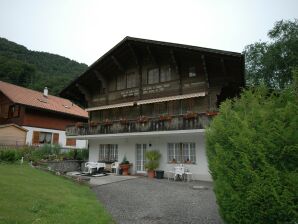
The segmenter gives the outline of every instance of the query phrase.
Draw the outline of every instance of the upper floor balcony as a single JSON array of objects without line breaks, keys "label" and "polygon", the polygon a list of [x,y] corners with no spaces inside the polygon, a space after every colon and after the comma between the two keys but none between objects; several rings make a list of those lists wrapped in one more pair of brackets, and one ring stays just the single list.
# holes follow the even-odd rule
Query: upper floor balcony
[{"label": "upper floor balcony", "polygon": [[172,116],[168,115],[163,115],[156,117],[148,117],[142,116],[137,119],[129,120],[125,119],[117,120],[110,120],[106,119],[105,121],[101,122],[77,123],[66,127],[66,135],[69,136],[99,135],[110,134],[130,133],[141,132],[168,131],[180,130],[199,129],[205,129],[209,124],[212,118],[217,113],[200,113],[190,112],[185,114]]}]

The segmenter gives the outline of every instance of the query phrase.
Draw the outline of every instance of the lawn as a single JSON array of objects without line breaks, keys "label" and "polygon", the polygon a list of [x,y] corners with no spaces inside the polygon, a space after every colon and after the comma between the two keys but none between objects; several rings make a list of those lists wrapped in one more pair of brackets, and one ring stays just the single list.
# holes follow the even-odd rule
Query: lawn
[{"label": "lawn", "polygon": [[5,164],[0,164],[0,223],[12,223],[16,224],[23,223],[32,223],[36,224],[41,223],[83,223],[88,224],[97,223],[113,223],[111,216],[105,210],[88,186],[78,184],[66,179],[62,177],[56,176],[50,173],[32,168],[27,165]]}]

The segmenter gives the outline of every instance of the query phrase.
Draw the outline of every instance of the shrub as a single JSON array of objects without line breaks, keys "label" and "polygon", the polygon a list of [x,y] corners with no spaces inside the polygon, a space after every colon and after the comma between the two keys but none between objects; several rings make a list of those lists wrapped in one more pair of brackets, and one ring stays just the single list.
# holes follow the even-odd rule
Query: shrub
[{"label": "shrub", "polygon": [[1,150],[0,153],[0,162],[14,162],[18,160],[18,155],[16,151],[17,150],[11,149],[7,149],[5,150]]},{"label": "shrub", "polygon": [[209,166],[214,182],[214,189],[223,219],[228,223],[298,223],[297,211],[298,205],[297,195],[298,177],[297,169],[298,153],[298,134],[297,129],[298,119],[297,84],[280,92],[271,92],[262,87],[257,89],[244,91],[239,99],[227,101],[221,105],[220,114],[213,121],[207,132],[207,151]]}]

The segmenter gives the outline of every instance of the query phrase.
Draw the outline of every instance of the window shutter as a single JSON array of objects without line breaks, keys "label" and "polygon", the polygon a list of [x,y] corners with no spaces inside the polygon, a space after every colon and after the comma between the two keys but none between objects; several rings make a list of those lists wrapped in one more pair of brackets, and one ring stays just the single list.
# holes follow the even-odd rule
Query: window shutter
[{"label": "window shutter", "polygon": [[39,144],[39,138],[40,132],[36,131],[33,131],[32,144],[34,145]]},{"label": "window shutter", "polygon": [[54,133],[53,136],[53,144],[58,144],[59,142],[59,133]]},{"label": "window shutter", "polygon": [[76,139],[68,139],[70,138],[66,139],[66,146],[76,146]]}]

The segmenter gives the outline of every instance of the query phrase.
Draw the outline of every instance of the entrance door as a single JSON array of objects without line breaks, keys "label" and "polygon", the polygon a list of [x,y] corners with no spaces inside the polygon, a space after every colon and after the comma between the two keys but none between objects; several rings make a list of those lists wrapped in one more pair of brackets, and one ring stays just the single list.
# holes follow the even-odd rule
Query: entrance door
[{"label": "entrance door", "polygon": [[146,151],[146,144],[136,144],[136,172],[139,173],[143,173],[145,172],[145,168],[144,165],[146,161],[145,155]]}]

